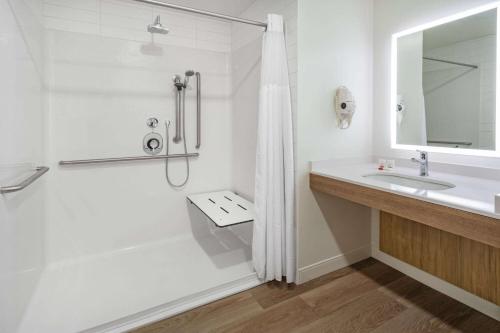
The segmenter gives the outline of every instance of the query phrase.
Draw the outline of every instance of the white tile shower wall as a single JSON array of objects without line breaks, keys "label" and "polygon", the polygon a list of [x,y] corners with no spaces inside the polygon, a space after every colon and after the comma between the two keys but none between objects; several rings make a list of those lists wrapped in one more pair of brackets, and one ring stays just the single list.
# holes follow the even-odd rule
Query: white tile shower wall
[{"label": "white tile shower wall", "polygon": [[[261,63],[262,29],[256,27],[239,24],[233,24],[232,47],[232,62],[233,88],[232,92],[233,110],[233,171],[232,180],[234,189],[249,198],[253,200],[254,190],[254,183],[257,123]],[[289,70],[292,100],[292,111],[294,115],[294,125],[297,102],[297,0],[258,0],[238,16],[248,19],[266,21],[268,12],[283,15],[285,20]]]},{"label": "white tile shower wall", "polygon": [[[168,9],[150,6],[125,0],[86,0],[82,1],[70,0],[44,0],[44,12],[45,24],[48,29],[89,34],[150,43],[153,39],[155,43],[223,52],[228,52],[231,48],[231,25],[226,22],[217,21]],[[171,32],[167,35],[157,35],[153,37],[146,29],[147,25],[151,24],[157,15],[161,16],[162,22]]]},{"label": "white tile shower wall", "polygon": [[[468,78],[473,74],[479,76],[479,101],[474,101],[480,103],[473,106],[478,108],[477,121],[473,122],[477,127],[472,132],[477,135],[471,140],[475,149],[487,149],[491,150],[495,149],[495,118],[496,106],[495,102],[496,90],[496,36],[486,36],[476,39],[462,42],[427,51],[425,55],[431,57],[478,65],[479,69],[469,74]],[[466,120],[472,117],[466,114],[471,112],[471,108],[463,108],[457,107],[454,112],[456,118]],[[446,127],[449,123],[443,122],[442,128],[437,127],[435,132],[445,136],[447,132]],[[450,139],[458,141],[469,141],[469,138],[454,137]],[[463,75],[464,69],[458,68],[458,73]],[[467,95],[467,91],[462,91],[460,95]],[[445,94],[439,96],[447,99]],[[468,125],[461,125],[462,129]],[[458,83],[452,86],[456,88]],[[453,98],[451,95],[447,98]]]},{"label": "white tile shower wall", "polygon": [[[41,11],[41,2],[34,0],[0,0],[0,78],[0,184],[4,185],[16,183],[29,175],[33,166],[44,163],[44,122],[42,74],[43,54],[43,28],[40,23]],[[16,332],[39,279],[44,263],[44,236],[45,232],[44,207],[44,187],[45,179],[41,179],[21,192],[10,194],[0,195],[0,332]]]},{"label": "white tile shower wall", "polygon": [[[136,247],[157,241],[207,232],[207,222],[191,219],[186,198],[187,194],[231,188],[232,146],[230,24],[182,13],[156,9],[126,1],[65,1],[45,0],[45,11],[49,56],[47,67],[50,96],[50,158],[53,170],[51,179],[49,212],[48,253],[50,262]],[[147,117],[154,116],[160,120],[159,133],[165,135],[164,121],[171,120],[170,137],[175,129],[174,120],[175,97],[171,79],[174,74],[183,74],[186,69],[193,69],[202,73],[202,146],[199,157],[191,160],[190,181],[184,190],[175,190],[166,183],[164,162],[146,162],[78,167],[58,167],[58,160],[142,155],[142,137],[150,131],[145,124]],[[195,90],[188,90],[186,110],[186,129],[189,152],[195,151]],[[161,13],[164,24],[172,30],[168,36],[152,36],[144,31],[156,13]],[[174,182],[179,183],[186,174],[184,160],[170,161],[170,174]],[[181,146],[170,143],[171,153],[181,153]]]}]

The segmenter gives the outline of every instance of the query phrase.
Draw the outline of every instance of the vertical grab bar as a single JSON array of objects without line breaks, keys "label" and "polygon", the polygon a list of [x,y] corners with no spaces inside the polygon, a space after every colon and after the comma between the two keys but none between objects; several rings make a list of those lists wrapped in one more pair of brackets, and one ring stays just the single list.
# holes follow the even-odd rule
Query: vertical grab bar
[{"label": "vertical grab bar", "polygon": [[200,72],[196,72],[197,84],[197,135],[197,140],[196,149],[200,149],[201,145],[201,76]]},{"label": "vertical grab bar", "polygon": [[183,85],[181,81],[181,77],[178,75],[173,76],[173,81],[176,92],[176,103],[175,118],[176,116],[175,123],[176,127],[175,131],[175,135],[173,139],[174,144],[175,143],[179,143],[182,139],[181,134],[181,125],[182,125],[181,121],[182,99],[181,93],[183,90]]},{"label": "vertical grab bar", "polygon": [[174,142],[177,143],[181,141],[181,112],[182,104],[181,91],[177,89],[176,94],[176,111],[175,113],[176,117],[175,121],[176,125],[175,136],[173,139]]}]

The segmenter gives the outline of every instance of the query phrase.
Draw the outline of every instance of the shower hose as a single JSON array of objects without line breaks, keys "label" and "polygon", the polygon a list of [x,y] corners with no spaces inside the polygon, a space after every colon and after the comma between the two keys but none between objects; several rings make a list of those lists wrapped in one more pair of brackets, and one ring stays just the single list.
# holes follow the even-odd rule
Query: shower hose
[{"label": "shower hose", "polygon": [[[190,167],[189,158],[185,156],[186,166],[186,177],[184,181],[179,184],[176,184],[171,181],[169,174],[169,158],[165,159],[166,174],[166,178],[169,185],[175,188],[179,188],[184,187],[187,183],[189,179],[190,175]],[[187,156],[187,146],[185,130],[185,89],[182,89],[182,103],[181,102],[182,108],[181,110],[182,114],[182,139],[184,148],[184,152]],[[169,133],[170,121],[165,122],[166,130],[166,155],[169,155],[170,140]]]}]

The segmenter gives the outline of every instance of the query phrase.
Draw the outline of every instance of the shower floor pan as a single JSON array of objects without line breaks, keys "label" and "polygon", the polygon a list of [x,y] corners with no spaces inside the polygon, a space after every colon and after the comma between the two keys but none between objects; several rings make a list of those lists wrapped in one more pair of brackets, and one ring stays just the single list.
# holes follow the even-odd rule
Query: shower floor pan
[{"label": "shower floor pan", "polygon": [[230,191],[219,191],[217,192],[213,192],[191,195],[188,196],[188,200],[200,210],[212,221],[219,227],[226,227],[238,224],[252,222],[255,217],[255,212],[253,203]]},{"label": "shower floor pan", "polygon": [[[196,239],[191,235],[181,236],[177,238],[128,249],[51,264],[44,271],[17,333],[73,333],[122,332],[193,308],[255,286],[261,283],[257,278],[251,263],[251,246],[241,243],[235,238],[230,238],[229,230],[216,228],[219,232],[219,242],[212,238]],[[222,247],[220,243],[221,238],[227,243]]]}]

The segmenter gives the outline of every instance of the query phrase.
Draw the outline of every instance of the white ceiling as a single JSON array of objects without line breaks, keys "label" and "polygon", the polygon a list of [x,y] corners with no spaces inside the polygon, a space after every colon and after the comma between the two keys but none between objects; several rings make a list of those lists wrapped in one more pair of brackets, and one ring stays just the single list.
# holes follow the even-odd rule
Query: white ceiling
[{"label": "white ceiling", "polygon": [[205,10],[216,12],[228,15],[237,16],[253,4],[257,0],[159,0],[161,1],[173,4]]},{"label": "white ceiling", "polygon": [[497,10],[491,10],[486,12],[467,17],[462,19],[438,26],[424,31],[424,50],[431,50],[436,48],[454,44],[460,42],[475,39],[489,35],[496,35],[497,17]]}]

